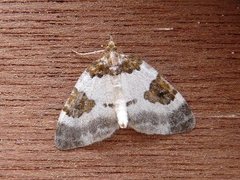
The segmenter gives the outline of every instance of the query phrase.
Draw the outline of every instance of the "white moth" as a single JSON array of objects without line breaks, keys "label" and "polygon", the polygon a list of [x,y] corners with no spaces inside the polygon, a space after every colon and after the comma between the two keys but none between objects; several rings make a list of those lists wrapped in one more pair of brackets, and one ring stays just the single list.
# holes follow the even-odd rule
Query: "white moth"
[{"label": "white moth", "polygon": [[125,128],[128,126],[139,132],[147,134],[160,134],[165,135],[186,132],[194,128],[196,122],[192,112],[181,94],[177,91],[152,67],[142,60],[136,57],[123,54],[117,52],[114,42],[110,40],[106,48],[102,57],[87,68],[80,77],[60,114],[57,125],[55,140],[56,147],[63,150],[86,146],[109,137],[119,128]]}]

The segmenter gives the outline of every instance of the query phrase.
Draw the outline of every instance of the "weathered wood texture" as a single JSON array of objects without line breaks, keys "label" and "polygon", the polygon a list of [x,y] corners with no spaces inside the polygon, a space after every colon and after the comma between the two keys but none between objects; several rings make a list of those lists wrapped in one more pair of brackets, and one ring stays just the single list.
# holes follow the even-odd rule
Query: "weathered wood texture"
[{"label": "weathered wood texture", "polygon": [[[201,179],[240,179],[240,174],[240,63],[240,2],[236,0],[213,0],[193,1],[189,0],[139,1],[130,0],[125,2],[120,1],[72,0],[2,0],[0,4],[0,121],[0,179],[54,179],[61,178],[92,179],[96,178],[105,179],[162,179],[166,178]],[[156,67],[187,99],[195,114],[197,121],[197,126],[195,130],[187,134],[168,136],[148,136],[137,133],[130,129],[120,130],[111,138],[103,142],[84,148],[71,151],[60,151],[55,148],[53,141],[56,123],[60,111],[63,105],[79,76],[86,66],[99,56],[80,57],[70,51],[74,50],[87,52],[98,49],[108,41],[108,34],[112,34],[120,50],[126,53],[132,53],[144,58],[150,64]],[[174,28],[167,32],[160,28]]]}]

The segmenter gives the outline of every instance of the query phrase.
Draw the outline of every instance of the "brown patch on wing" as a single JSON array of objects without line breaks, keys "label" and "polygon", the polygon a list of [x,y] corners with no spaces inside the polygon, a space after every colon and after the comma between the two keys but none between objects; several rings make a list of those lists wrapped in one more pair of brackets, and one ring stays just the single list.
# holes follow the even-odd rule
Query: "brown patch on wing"
[{"label": "brown patch on wing", "polygon": [[166,105],[173,101],[177,92],[177,91],[170,86],[168,82],[167,82],[158,74],[156,79],[151,82],[149,91],[146,91],[144,94],[144,98],[148,100],[153,103],[159,102],[160,103],[164,105]]},{"label": "brown patch on wing", "polygon": [[87,68],[87,70],[92,78],[95,76],[99,77],[100,79],[103,75],[110,74],[111,74],[110,67],[109,65],[101,61],[97,61],[95,62]]},{"label": "brown patch on wing", "polygon": [[92,100],[88,99],[88,98],[84,92],[80,92],[74,87],[73,91],[72,91],[70,96],[64,106],[63,111],[65,111],[67,115],[72,117],[75,118],[77,117],[78,119],[85,111],[86,113],[90,112],[95,105],[95,102]]},{"label": "brown patch on wing", "polygon": [[[110,63],[107,63],[100,60],[95,62],[87,68],[87,70],[92,78],[96,76],[100,78],[105,75],[107,75],[107,74],[112,76],[121,74],[123,72],[131,74],[134,70],[140,70],[140,65],[142,64],[142,60],[136,57],[131,56],[129,57],[128,57],[120,64],[116,66],[114,66]],[[111,58],[108,56],[106,56],[106,58]],[[107,62],[111,62],[110,60]]]},{"label": "brown patch on wing", "polygon": [[103,105],[104,107],[108,107],[113,108],[114,106],[114,104],[112,103],[104,103]]},{"label": "brown patch on wing", "polygon": [[142,60],[136,57],[132,56],[129,57],[121,64],[119,68],[121,69],[121,72],[125,72],[130,74],[135,70],[140,70],[140,65],[142,64]]},{"label": "brown patch on wing", "polygon": [[126,105],[129,106],[137,103],[137,99],[133,99],[133,100],[127,102]]}]

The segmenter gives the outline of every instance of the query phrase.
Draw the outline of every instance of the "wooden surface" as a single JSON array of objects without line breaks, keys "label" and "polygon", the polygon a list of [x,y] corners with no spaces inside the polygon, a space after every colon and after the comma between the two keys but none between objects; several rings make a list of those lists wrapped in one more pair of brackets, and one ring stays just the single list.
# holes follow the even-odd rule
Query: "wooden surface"
[{"label": "wooden surface", "polygon": [[[98,1],[92,0],[86,1],[68,0],[2,0],[0,4],[0,120],[0,179],[97,179],[199,179],[240,179],[240,173],[240,62],[240,2],[236,0],[209,0],[159,1],[155,0],[145,1]],[[88,65],[100,56],[80,57],[71,51],[87,52],[101,49],[101,45],[105,45],[109,37],[111,33],[117,43],[120,51],[137,55],[143,58],[157,69],[185,96],[195,114],[197,121],[197,127],[191,133],[169,136],[149,136],[137,133],[131,129],[119,130],[112,138],[85,148],[78,149],[71,151],[59,151],[54,146],[54,139],[55,128],[59,113],[79,76]],[[173,28],[168,31],[161,28]]]}]

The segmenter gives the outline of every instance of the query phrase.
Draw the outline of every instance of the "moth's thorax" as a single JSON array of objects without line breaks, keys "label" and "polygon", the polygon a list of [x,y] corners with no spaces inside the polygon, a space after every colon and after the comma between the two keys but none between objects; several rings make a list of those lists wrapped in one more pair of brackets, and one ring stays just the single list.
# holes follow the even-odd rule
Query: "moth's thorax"
[{"label": "moth's thorax", "polygon": [[113,51],[109,51],[111,52],[106,52],[105,55],[101,58],[101,62],[102,61],[107,65],[110,67],[113,66],[117,66],[121,64],[123,59],[122,58],[121,54],[117,53],[119,52]]},{"label": "moth's thorax", "polygon": [[109,54],[109,59],[107,59],[111,62],[112,66],[115,66],[119,64],[120,62],[119,61],[120,57],[119,59],[119,54],[118,53],[114,51],[110,51]]}]

